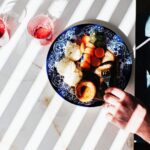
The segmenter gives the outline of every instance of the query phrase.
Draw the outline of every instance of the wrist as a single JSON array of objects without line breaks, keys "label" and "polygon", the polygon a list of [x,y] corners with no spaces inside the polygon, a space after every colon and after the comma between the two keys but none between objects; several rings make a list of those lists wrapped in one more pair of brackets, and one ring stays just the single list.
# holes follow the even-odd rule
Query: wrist
[{"label": "wrist", "polygon": [[143,117],[143,121],[136,133],[138,135],[142,138],[149,143],[150,143],[150,111],[149,113],[148,109],[144,108],[142,108],[146,110],[146,114],[144,118]]}]

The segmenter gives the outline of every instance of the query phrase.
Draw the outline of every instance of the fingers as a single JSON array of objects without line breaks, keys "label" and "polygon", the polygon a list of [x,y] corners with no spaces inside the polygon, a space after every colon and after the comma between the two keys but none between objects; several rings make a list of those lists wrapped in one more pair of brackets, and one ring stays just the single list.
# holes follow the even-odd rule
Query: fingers
[{"label": "fingers", "polygon": [[106,116],[108,120],[109,121],[116,125],[117,126],[121,128],[124,128],[127,122],[126,116],[125,113],[127,112],[124,112],[126,109],[124,105],[124,101],[127,97],[127,93],[126,93],[123,91],[117,88],[112,87],[110,88],[109,88],[105,91],[104,100],[106,103],[105,102],[106,108],[105,106],[106,110]]},{"label": "fingers", "polygon": [[126,118],[124,118],[124,116],[121,111],[116,109],[113,105],[108,104],[104,104],[107,106],[105,106],[106,112],[106,116],[107,120],[115,125],[120,128],[125,128],[125,127],[127,123]]},{"label": "fingers", "polygon": [[105,104],[105,107],[106,113],[109,113],[113,115],[114,116],[115,116],[117,111],[115,107],[114,106],[109,104]]},{"label": "fingers", "polygon": [[115,109],[117,108],[113,105],[109,104],[105,104],[105,106],[106,114],[110,114],[116,118],[118,118],[119,121],[119,118],[123,118],[122,115],[123,112],[118,109]]},{"label": "fingers", "polygon": [[113,116],[111,113],[107,113],[106,115],[106,119],[107,118],[109,122],[112,122],[114,117]]},{"label": "fingers", "polygon": [[126,93],[120,89],[119,88],[111,87],[105,90],[105,94],[109,93],[117,97],[121,100],[122,100],[126,97]]},{"label": "fingers", "polygon": [[111,122],[115,125],[120,128],[125,128],[126,124],[125,122],[120,119],[119,119],[115,117],[110,113],[108,113],[106,114],[106,118],[107,118],[109,122]]},{"label": "fingers", "polygon": [[119,102],[119,98],[118,98],[115,96],[111,94],[108,93],[104,95],[104,101],[109,104],[113,105],[117,107],[120,105]]},{"label": "fingers", "polygon": [[135,101],[133,96],[125,92],[120,89],[113,87],[111,87],[105,90],[104,100],[106,103],[104,104],[108,107],[104,107],[106,108],[106,116],[108,120],[117,126],[121,128],[125,128],[128,124],[129,120],[130,122],[131,116],[132,116],[134,111],[137,106],[137,102]]}]

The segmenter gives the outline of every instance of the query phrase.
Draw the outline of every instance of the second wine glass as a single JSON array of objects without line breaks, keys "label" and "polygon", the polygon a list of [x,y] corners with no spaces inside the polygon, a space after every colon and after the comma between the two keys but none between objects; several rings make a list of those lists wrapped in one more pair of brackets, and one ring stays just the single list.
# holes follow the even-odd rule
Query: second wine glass
[{"label": "second wine glass", "polygon": [[38,15],[34,17],[30,20],[28,24],[27,29],[30,35],[34,37],[35,38],[40,40],[41,45],[47,45],[52,41],[53,37],[54,26],[53,23],[52,19],[47,15],[43,14],[39,14],[41,15]]}]

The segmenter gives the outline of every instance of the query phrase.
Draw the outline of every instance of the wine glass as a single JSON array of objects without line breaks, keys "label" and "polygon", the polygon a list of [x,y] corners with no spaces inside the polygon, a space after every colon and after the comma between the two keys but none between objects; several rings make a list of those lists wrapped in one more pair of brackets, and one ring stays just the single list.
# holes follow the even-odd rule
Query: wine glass
[{"label": "wine glass", "polygon": [[53,36],[54,26],[52,18],[48,15],[44,14],[39,14],[41,15],[38,15],[34,17],[30,20],[28,24],[27,29],[30,35],[37,39],[39,39],[39,40],[41,44],[41,45],[45,46],[43,45],[47,45],[52,42]]},{"label": "wine glass", "polygon": [[[3,45],[7,44],[10,39],[12,35],[15,31],[17,27],[19,24],[20,22],[21,24],[21,20],[19,20],[19,16],[17,12],[12,11],[11,8],[15,5],[16,1],[12,0],[11,0],[6,3],[5,4],[3,7],[2,9],[1,7],[0,16],[0,47],[5,46]],[[25,8],[25,10],[22,19],[25,17],[27,12]]]},{"label": "wine glass", "polygon": [[10,38],[9,30],[8,30],[6,25],[2,17],[0,15],[0,47],[4,46],[7,42],[8,44],[8,42]]}]

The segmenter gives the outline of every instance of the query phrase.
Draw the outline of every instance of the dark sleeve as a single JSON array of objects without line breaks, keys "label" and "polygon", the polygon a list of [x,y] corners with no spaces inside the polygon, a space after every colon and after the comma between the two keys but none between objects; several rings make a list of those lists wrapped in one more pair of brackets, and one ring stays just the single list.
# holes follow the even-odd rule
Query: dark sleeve
[{"label": "dark sleeve", "polygon": [[[146,44],[146,45],[136,51],[136,57],[135,74],[135,95],[145,103],[147,104],[147,99],[146,95],[148,94],[149,96],[150,94],[147,93],[147,83],[146,74],[148,67],[147,65],[149,61],[150,62],[147,55],[149,54],[148,52],[149,48],[149,44]],[[147,19],[149,15],[150,14],[139,14],[137,15],[136,26],[136,46],[137,46],[145,40],[146,40],[145,33],[145,26]],[[150,101],[149,102],[150,104]]]}]

